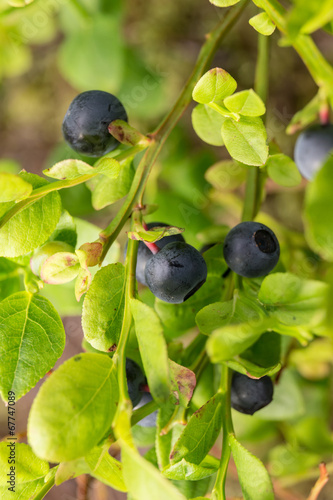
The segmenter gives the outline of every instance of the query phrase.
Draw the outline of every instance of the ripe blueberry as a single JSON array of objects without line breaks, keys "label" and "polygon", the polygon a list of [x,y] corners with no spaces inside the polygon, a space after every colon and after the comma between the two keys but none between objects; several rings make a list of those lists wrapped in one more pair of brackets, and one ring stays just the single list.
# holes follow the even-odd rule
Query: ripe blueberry
[{"label": "ripe blueberry", "polygon": [[234,227],[227,235],[225,240],[223,249],[225,261],[232,271],[243,277],[252,278],[263,276],[268,274],[276,265],[279,259],[280,251],[279,243],[273,231],[263,224],[249,221],[250,222],[243,222]]},{"label": "ripe blueberry", "polygon": [[333,145],[333,125],[315,125],[302,132],[297,139],[295,146],[294,156],[296,164],[302,176],[309,180],[311,180],[324,163],[330,152],[332,155]]},{"label": "ripe blueberry", "polygon": [[142,397],[143,393],[142,394],[141,388],[146,382],[145,376],[142,372],[140,367],[131,359],[127,358],[126,361],[126,374],[128,391],[129,397],[131,401],[133,406],[137,405],[140,401]]},{"label": "ripe blueberry", "polygon": [[207,267],[205,261],[199,252],[195,248],[188,244],[181,242],[172,242],[163,247],[161,251],[151,257],[146,264],[145,276],[148,287],[155,296],[164,301],[170,303],[182,303],[190,297],[203,285],[206,280],[207,274]]},{"label": "ripe blueberry", "polygon": [[62,127],[64,138],[74,150],[83,155],[94,157],[98,157],[103,156],[117,147],[119,143],[108,131],[109,124],[114,120],[119,119],[127,121],[127,114],[122,104],[114,95],[101,91],[92,90],[79,94],[71,103],[65,116]]},{"label": "ripe blueberry", "polygon": [[[145,270],[147,262],[153,255],[150,249],[140,240],[138,247],[137,259],[136,270],[136,278],[138,282],[146,286],[147,286],[145,275]],[[160,249],[169,243],[177,241],[185,242],[182,234],[177,234],[164,237],[155,243]],[[161,222],[151,222],[147,224],[148,229],[155,227],[165,227],[169,225]],[[125,256],[127,249],[127,245],[126,243],[125,252]]]},{"label": "ripe blueberry", "polygon": [[265,376],[259,379],[253,379],[234,371],[232,378],[231,393],[231,407],[242,413],[253,415],[257,411],[266,406],[273,400],[273,384],[269,376]]},{"label": "ripe blueberry", "polygon": [[[156,425],[157,414],[157,410],[140,420],[137,425],[144,427],[155,427]],[[134,408],[134,410],[135,410],[147,404],[153,400],[153,399],[150,393],[144,392],[140,401]]]},{"label": "ripe blueberry", "polygon": [[50,257],[56,253],[63,252],[68,252],[72,253],[74,250],[74,248],[68,244],[60,241],[51,241],[53,242],[48,242],[43,245],[36,250],[30,260],[30,267],[32,271],[36,276],[40,277],[41,273],[41,269],[45,261]]}]

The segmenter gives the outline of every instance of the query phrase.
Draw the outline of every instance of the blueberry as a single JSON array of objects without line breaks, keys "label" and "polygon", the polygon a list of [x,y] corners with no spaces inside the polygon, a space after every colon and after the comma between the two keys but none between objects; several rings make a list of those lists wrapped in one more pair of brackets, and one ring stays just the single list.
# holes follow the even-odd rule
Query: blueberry
[{"label": "blueberry", "polygon": [[273,384],[269,376],[265,376],[259,379],[253,379],[234,371],[232,378],[231,393],[231,407],[242,413],[253,415],[257,411],[266,406],[273,400]]},{"label": "blueberry", "polygon": [[101,91],[92,90],[79,94],[71,103],[65,116],[62,127],[64,138],[74,150],[83,155],[94,157],[98,157],[103,156],[117,147],[119,143],[108,131],[109,124],[114,120],[119,119],[127,121],[127,114],[122,104],[114,95]]},{"label": "blueberry", "polygon": [[[139,242],[138,249],[137,257],[136,274],[136,280],[147,287],[145,276],[145,269],[147,261],[154,255],[149,249],[143,242]],[[181,234],[177,234],[175,235],[167,236],[156,242],[157,246],[162,249],[165,245],[172,242],[179,241],[184,242],[185,240]],[[165,227],[170,225],[165,223],[159,222],[151,222],[147,224],[149,230],[154,227]],[[126,256],[127,245],[126,243],[125,254]]]},{"label": "blueberry", "polygon": [[142,372],[140,367],[131,359],[127,358],[126,361],[126,374],[128,390],[129,396],[133,406],[137,405],[140,401],[144,393],[142,393],[141,388],[146,382],[145,376]]},{"label": "blueberry", "polygon": [[226,237],[223,249],[225,259],[228,266],[236,273],[241,276],[249,278],[254,278],[266,275],[275,267],[279,259],[280,251],[279,243],[273,231],[263,224],[249,221],[240,223],[231,230]]},{"label": "blueberry", "polygon": [[170,303],[181,303],[185,301],[190,297],[203,285],[206,280],[207,274],[207,267],[205,261],[199,252],[195,248],[188,244],[181,242],[172,242],[163,247],[161,251],[151,257],[146,264],[145,276],[148,287],[155,296],[164,301]]},{"label": "blueberry", "polygon": [[294,156],[296,164],[302,176],[309,180],[311,180],[324,163],[330,152],[332,155],[333,145],[333,125],[315,125],[302,132],[297,139],[295,146]]},{"label": "blueberry", "polygon": [[[157,414],[157,410],[140,420],[137,425],[144,427],[155,427],[156,425]],[[134,408],[134,410],[138,409],[152,401],[153,399],[150,393],[144,392],[140,401]]]}]

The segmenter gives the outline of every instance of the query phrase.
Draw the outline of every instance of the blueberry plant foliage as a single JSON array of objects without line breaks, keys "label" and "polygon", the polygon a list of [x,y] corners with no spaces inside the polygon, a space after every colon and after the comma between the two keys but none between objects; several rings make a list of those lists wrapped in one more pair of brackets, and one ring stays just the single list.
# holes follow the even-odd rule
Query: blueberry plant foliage
[{"label": "blueberry plant foliage", "polygon": [[[260,208],[269,182],[287,189],[300,185],[306,166],[295,163],[268,135],[265,124],[268,84],[270,35],[276,30],[281,34],[280,45],[294,47],[319,89],[315,97],[293,117],[285,132],[298,132],[317,122],[333,145],[328,109],[333,106],[333,70],[313,41],[311,34],[321,28],[332,34],[333,12],[331,0],[316,2],[296,0],[288,11],[276,0],[254,0],[256,14],[248,20],[259,43],[254,88],[238,90],[238,74],[229,75],[228,68],[210,67],[214,54],[241,14],[246,16],[251,2],[244,0],[210,0],[219,10],[219,21],[204,42],[187,83],[164,120],[150,133],[143,133],[124,120],[127,112],[107,123],[110,109],[101,112],[104,125],[102,138],[84,123],[91,118],[82,99],[83,129],[77,136],[83,151],[100,151],[101,142],[112,145],[104,155],[90,161],[74,153],[43,171],[44,176],[1,169],[0,178],[0,395],[6,403],[10,393],[19,399],[31,390],[54,366],[64,350],[66,336],[60,315],[67,315],[66,299],[74,294],[82,311],[83,351],[63,363],[44,380],[29,412],[26,443],[16,443],[16,494],[7,492],[7,440],[0,443],[0,498],[40,499],[63,482],[86,474],[135,500],[171,500],[198,499],[227,500],[225,485],[231,456],[235,465],[244,500],[270,500],[281,497],[281,485],[293,485],[303,478],[316,479],[319,463],[332,460],[333,442],[330,426],[330,375],[333,356],[333,204],[333,157],[328,146],[324,157],[318,145],[298,158],[313,166],[305,189],[304,214],[305,235],[294,233]],[[155,162],[185,109],[193,103],[192,124],[201,141],[226,149],[231,159],[216,162],[204,172],[219,211],[225,212],[228,198],[238,227],[249,228],[228,247],[230,226],[204,218],[189,236],[172,220],[158,221],[158,207],[149,200],[149,184],[156,181]],[[103,61],[103,78],[116,80],[127,64],[117,55],[124,49],[114,36],[111,54],[101,42],[117,26],[104,1],[102,12],[84,36],[77,28],[64,40],[58,61],[69,82],[82,91],[94,87],[98,61]],[[84,184],[89,188],[96,211],[122,200],[108,226],[100,228],[76,217],[63,207],[61,194]],[[8,0],[1,8],[1,17],[10,16],[16,8],[34,9],[34,1]],[[135,362],[130,375],[136,402],[147,392],[146,404],[132,406],[125,372],[131,359]],[[256,443],[270,438],[270,450],[261,460],[252,453]],[[66,140],[77,133],[80,110],[66,122]],[[164,279],[182,291],[174,300],[173,290],[156,298],[153,291],[163,289]],[[136,283],[137,257],[146,259],[141,269],[149,288]],[[324,470],[310,498],[315,500],[328,479]],[[128,235],[124,261],[117,237]],[[72,1],[83,16],[88,15],[84,2]],[[90,148],[84,150],[85,134],[89,134]],[[86,54],[91,65],[79,58],[79,52]],[[145,425],[139,423],[152,414],[156,416]],[[202,257],[195,247],[206,244]],[[23,44],[19,50],[23,58],[27,49]],[[74,53],[78,58],[72,66],[70,60]],[[144,457],[138,449],[149,448]],[[136,368],[141,381],[135,384]],[[164,203],[172,205],[172,196]]]}]

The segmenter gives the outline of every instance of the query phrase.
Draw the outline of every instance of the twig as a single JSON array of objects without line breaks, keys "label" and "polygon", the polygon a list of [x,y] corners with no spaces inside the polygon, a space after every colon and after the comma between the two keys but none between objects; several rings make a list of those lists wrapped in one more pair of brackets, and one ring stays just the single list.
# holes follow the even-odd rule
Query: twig
[{"label": "twig", "polygon": [[322,490],[329,480],[329,476],[326,468],[326,464],[322,462],[319,466],[320,475],[313,488],[312,489],[310,494],[307,500],[317,500]]}]

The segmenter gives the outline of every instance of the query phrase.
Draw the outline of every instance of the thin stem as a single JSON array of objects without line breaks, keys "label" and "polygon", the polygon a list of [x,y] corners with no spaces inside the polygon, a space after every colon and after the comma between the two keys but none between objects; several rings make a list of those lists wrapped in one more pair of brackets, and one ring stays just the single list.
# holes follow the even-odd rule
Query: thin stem
[{"label": "thin stem", "polygon": [[221,368],[221,378],[219,390],[223,397],[222,401],[223,413],[223,431],[222,450],[219,470],[218,471],[216,480],[212,494],[212,500],[226,500],[225,485],[229,461],[231,454],[229,439],[230,434],[234,434],[234,432],[231,415],[230,394],[230,373],[228,367],[222,363]]},{"label": "thin stem", "polygon": [[[294,48],[298,53],[307,67],[313,79],[319,87],[324,87],[325,91],[329,95],[331,91],[333,83],[333,68],[326,60],[315,44],[310,36],[301,34],[291,41]],[[286,17],[286,9],[276,0],[256,0],[256,4],[261,8],[264,9],[276,26],[283,34],[287,34]]]},{"label": "thin stem", "polygon": [[[261,204],[263,186],[265,178],[265,174],[257,167],[249,167],[247,174],[247,178],[244,203],[242,217],[242,221],[250,221],[254,219],[258,212]],[[266,102],[267,98],[269,78],[268,77],[269,55],[269,37],[258,34],[258,54],[255,77],[255,90],[264,102]]]},{"label": "thin stem", "polygon": [[177,123],[192,100],[192,92],[195,85],[206,69],[218,47],[221,41],[228,32],[239,17],[249,0],[243,0],[226,13],[216,27],[208,36],[200,52],[196,63],[192,73],[178,99],[174,106],[170,112],[151,136],[152,141],[138,167],[129,192],[125,202],[116,216],[109,225],[100,235],[101,240],[103,241],[104,247],[100,262],[102,262],[110,247],[117,237],[130,215],[135,204],[143,205],[143,196],[147,180],[154,164],[167,138]]},{"label": "thin stem", "polygon": [[81,16],[83,18],[86,20],[90,18],[91,16],[90,12],[86,9],[86,7],[79,1],[81,0],[70,0],[70,1],[72,5]]}]

